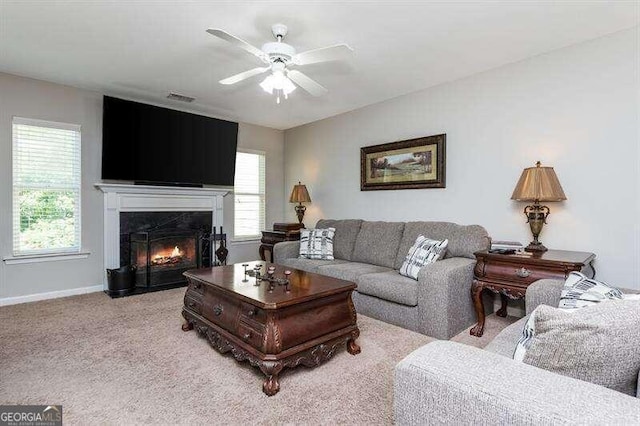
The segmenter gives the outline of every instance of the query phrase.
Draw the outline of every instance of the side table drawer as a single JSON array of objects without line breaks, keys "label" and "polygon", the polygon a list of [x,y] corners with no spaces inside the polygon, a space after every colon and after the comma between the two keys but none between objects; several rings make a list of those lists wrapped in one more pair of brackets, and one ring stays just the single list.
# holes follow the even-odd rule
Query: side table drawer
[{"label": "side table drawer", "polygon": [[509,262],[499,262],[494,261],[486,263],[479,262],[476,277],[481,278],[503,280],[516,283],[529,284],[541,279],[549,278],[564,279],[566,274],[564,270],[555,270],[548,268],[542,268],[534,265],[520,264],[516,264]]}]

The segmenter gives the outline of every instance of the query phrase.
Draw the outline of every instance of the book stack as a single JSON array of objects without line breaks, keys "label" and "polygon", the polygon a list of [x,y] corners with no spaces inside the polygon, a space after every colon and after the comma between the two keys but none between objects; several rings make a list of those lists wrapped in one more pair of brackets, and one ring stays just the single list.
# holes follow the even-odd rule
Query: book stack
[{"label": "book stack", "polygon": [[507,241],[492,241],[490,251],[493,252],[520,252],[524,251],[524,246],[521,242]]}]

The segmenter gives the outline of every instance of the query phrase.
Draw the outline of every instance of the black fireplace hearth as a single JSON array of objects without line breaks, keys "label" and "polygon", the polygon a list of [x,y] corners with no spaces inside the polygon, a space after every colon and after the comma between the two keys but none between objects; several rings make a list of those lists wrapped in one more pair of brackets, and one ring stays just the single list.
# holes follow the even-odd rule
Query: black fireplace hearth
[{"label": "black fireplace hearth", "polygon": [[[133,294],[137,294],[185,286],[187,282],[182,274],[187,270],[220,264],[220,260],[216,258],[217,250],[226,245],[226,235],[222,234],[220,227],[212,234],[212,212],[194,211],[192,212],[120,212],[120,266],[132,265],[135,270],[135,289]],[[123,296],[107,293],[113,297]]]},{"label": "black fireplace hearth", "polygon": [[136,287],[154,287],[180,284],[185,282],[182,272],[193,269],[211,265],[207,258],[207,265],[203,264],[203,243],[207,242],[210,234],[198,232],[177,230],[157,230],[155,231],[134,233],[130,235],[131,253],[130,264],[136,266]]}]

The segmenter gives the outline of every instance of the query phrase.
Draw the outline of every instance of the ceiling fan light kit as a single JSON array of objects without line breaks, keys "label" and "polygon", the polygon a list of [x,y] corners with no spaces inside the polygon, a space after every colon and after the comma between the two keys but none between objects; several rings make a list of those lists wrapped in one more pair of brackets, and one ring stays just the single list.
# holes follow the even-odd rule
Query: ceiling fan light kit
[{"label": "ceiling fan light kit", "polygon": [[353,51],[347,44],[340,44],[312,50],[297,54],[294,47],[282,41],[288,30],[285,24],[274,24],[272,28],[272,32],[277,41],[263,44],[261,50],[243,40],[220,29],[208,29],[208,33],[224,40],[248,52],[257,57],[268,66],[254,68],[219,81],[221,84],[228,85],[234,84],[271,70],[271,74],[259,84],[265,92],[276,95],[276,103],[280,103],[281,97],[287,98],[296,88],[296,84],[313,96],[320,96],[328,92],[326,88],[296,69],[288,69],[292,67],[340,59],[344,58]]}]

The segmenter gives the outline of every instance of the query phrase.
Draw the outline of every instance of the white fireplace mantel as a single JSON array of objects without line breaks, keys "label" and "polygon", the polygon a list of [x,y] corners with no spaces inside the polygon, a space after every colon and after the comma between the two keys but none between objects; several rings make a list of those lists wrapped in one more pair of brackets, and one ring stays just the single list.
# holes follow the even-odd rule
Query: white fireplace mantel
[{"label": "white fireplace mantel", "polygon": [[94,185],[104,193],[104,288],[107,289],[106,269],[120,268],[120,212],[158,212],[181,211],[210,211],[212,215],[212,227],[218,227],[223,225],[223,197],[232,190],[225,188],[209,188],[169,187],[104,183],[98,183]]}]

